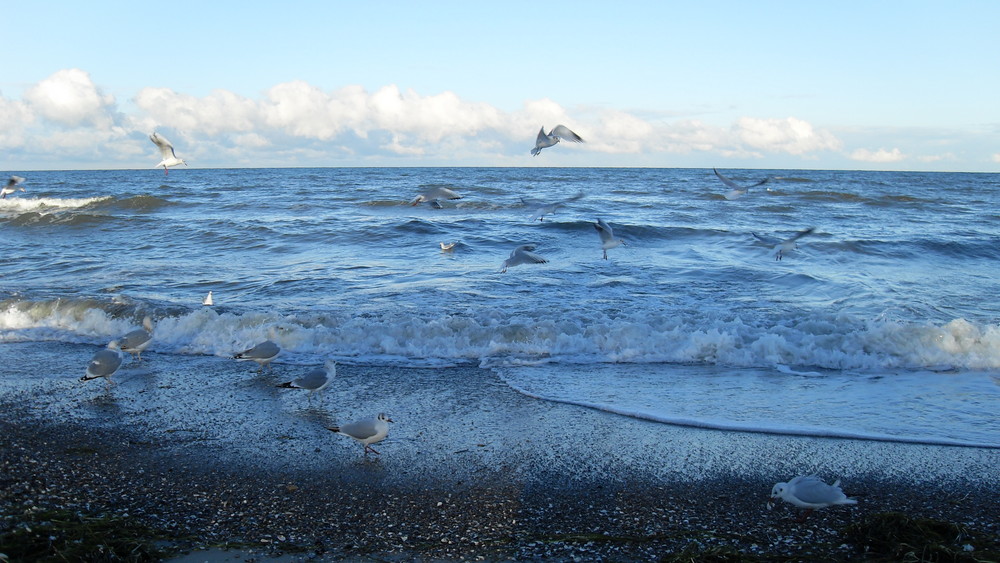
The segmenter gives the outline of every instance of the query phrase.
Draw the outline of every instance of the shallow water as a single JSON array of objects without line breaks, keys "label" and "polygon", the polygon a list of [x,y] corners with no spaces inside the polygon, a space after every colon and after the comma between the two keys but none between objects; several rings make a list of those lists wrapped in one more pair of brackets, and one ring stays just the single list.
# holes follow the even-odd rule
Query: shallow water
[{"label": "shallow water", "polygon": [[[797,171],[721,171],[743,184],[771,175],[773,181],[732,202],[710,170],[684,169],[351,168],[345,169],[173,170],[168,177],[154,170],[21,172],[27,191],[0,201],[1,276],[0,342],[62,342],[102,346],[153,316],[156,327],[150,354],[168,356],[229,356],[268,337],[282,345],[279,363],[308,366],[332,356],[345,365],[422,367],[479,366],[517,390],[547,400],[575,403],[656,421],[729,429],[1000,446],[1000,309],[996,271],[1000,250],[1000,176],[993,174]],[[785,238],[809,226],[816,229],[778,262],[773,249],[752,234]],[[441,185],[464,195],[437,208],[408,203],[425,188]],[[529,243],[550,262],[499,269],[514,246]],[[605,262],[593,221],[600,215],[627,244],[611,249]],[[580,191],[585,196],[536,221],[536,203],[567,199]],[[212,289],[216,306],[199,305]],[[440,242],[456,242],[455,250],[443,252]],[[89,356],[77,358],[82,375]]]}]

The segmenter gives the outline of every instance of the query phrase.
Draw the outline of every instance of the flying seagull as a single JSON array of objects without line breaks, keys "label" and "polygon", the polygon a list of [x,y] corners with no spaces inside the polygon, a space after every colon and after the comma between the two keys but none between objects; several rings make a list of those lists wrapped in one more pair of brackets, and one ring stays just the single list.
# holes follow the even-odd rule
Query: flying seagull
[{"label": "flying seagull", "polygon": [[786,483],[780,482],[774,485],[768,503],[768,509],[773,508],[775,499],[781,499],[798,507],[807,509],[798,520],[803,521],[813,510],[841,504],[857,504],[856,500],[848,498],[841,489],[839,479],[832,484],[827,484],[816,476],[798,476]]},{"label": "flying seagull", "polygon": [[341,426],[328,427],[328,430],[353,438],[364,445],[364,450],[365,456],[369,451],[380,456],[380,452],[371,447],[371,444],[380,442],[387,437],[389,430],[388,422],[395,422],[385,414],[381,412],[376,418],[352,422]]},{"label": "flying seagull", "polygon": [[25,193],[25,189],[17,186],[25,181],[25,178],[14,175],[12,175],[5,185],[0,188],[0,199],[5,199],[7,194],[13,193],[18,190]]},{"label": "flying seagull", "polygon": [[786,239],[780,239],[758,235],[752,231],[751,234],[758,240],[773,247],[775,251],[775,260],[781,260],[784,253],[792,251],[797,248],[797,240],[802,237],[811,234],[816,229],[812,227],[807,229],[800,231]]},{"label": "flying seagull", "polygon": [[542,149],[556,145],[562,139],[574,142],[585,142],[581,137],[563,125],[556,125],[547,135],[544,131],[544,127],[541,128],[536,139],[535,147],[531,151],[532,156],[536,156],[540,153]]},{"label": "flying seagull", "polygon": [[623,239],[614,237],[613,229],[603,220],[597,217],[597,222],[593,224],[595,229],[598,233],[601,240],[601,246],[603,250],[603,257],[606,261],[608,259],[607,250],[625,244]]},{"label": "flying seagull", "polygon": [[154,168],[162,166],[167,176],[169,167],[183,164],[187,167],[187,164],[183,159],[177,158],[173,146],[168,140],[154,132],[149,138],[159,149],[162,156],[161,160]]},{"label": "flying seagull", "polygon": [[414,206],[425,201],[437,209],[441,207],[439,200],[444,199],[460,199],[463,197],[451,189],[441,186],[435,186],[425,190],[425,191],[418,195],[411,201],[411,205]]},{"label": "flying seagull", "polygon": [[769,177],[754,184],[743,187],[735,183],[735,182],[719,173],[717,169],[713,168],[715,174],[725,185],[732,190],[723,196],[728,200],[734,200],[746,194],[749,189],[763,185],[770,181]]},{"label": "flying seagull", "polygon": [[517,246],[511,253],[509,257],[502,263],[502,268],[501,273],[505,273],[509,267],[525,264],[538,263],[547,263],[548,260],[534,253],[535,247],[533,244]]},{"label": "flying seagull", "polygon": [[554,214],[560,207],[578,200],[585,196],[582,191],[567,199],[550,203],[544,203],[534,200],[527,199],[522,197],[521,200],[524,205],[530,207],[534,207],[533,212],[532,221],[537,220],[541,222],[545,215]]}]

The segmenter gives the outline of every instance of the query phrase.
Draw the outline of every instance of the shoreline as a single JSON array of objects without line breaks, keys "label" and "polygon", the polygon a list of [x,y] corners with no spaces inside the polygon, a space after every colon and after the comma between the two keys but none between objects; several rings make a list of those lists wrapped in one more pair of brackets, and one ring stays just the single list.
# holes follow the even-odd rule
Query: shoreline
[{"label": "shoreline", "polygon": [[[141,364],[130,364],[109,392],[101,381],[83,385],[67,375],[79,371],[79,357],[94,347],[61,344],[57,355],[28,344],[3,345],[14,365],[35,365],[37,377],[2,377],[0,404],[0,534],[25,527],[39,511],[60,510],[137,522],[164,534],[164,544],[176,552],[230,545],[261,556],[286,553],[290,560],[654,560],[673,554],[739,554],[744,559],[850,560],[859,557],[858,545],[845,539],[844,528],[887,512],[951,522],[986,538],[964,540],[975,549],[969,555],[1000,554],[1000,526],[994,513],[1000,490],[1000,451],[984,449],[739,433],[672,426],[523,396],[474,368],[421,369],[341,367],[336,384],[320,402],[274,386],[299,368],[278,365],[273,373],[257,375],[248,366],[214,357],[176,357],[153,354]],[[845,491],[860,503],[820,510],[799,524],[799,510],[781,502],[770,512],[765,506],[772,485],[801,473],[816,473],[828,481],[841,477]],[[376,405],[397,420],[376,455],[364,456],[358,443],[323,428],[368,413]]]}]

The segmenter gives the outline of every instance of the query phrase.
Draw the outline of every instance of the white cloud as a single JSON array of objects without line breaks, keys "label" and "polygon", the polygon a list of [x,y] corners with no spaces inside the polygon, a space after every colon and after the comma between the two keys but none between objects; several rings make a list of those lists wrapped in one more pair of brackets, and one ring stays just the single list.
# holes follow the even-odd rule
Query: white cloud
[{"label": "white cloud", "polygon": [[31,108],[47,120],[66,126],[76,126],[87,124],[99,127],[105,127],[112,124],[115,101],[113,96],[104,94],[94,85],[88,73],[78,69],[67,69],[58,71],[25,92],[24,98]]},{"label": "white cloud", "polygon": [[827,150],[840,150],[841,142],[829,132],[814,129],[811,124],[803,120],[792,117],[780,119],[769,119],[741,117],[734,126],[734,134],[747,146],[770,153],[785,153],[796,155]]},{"label": "white cloud", "polygon": [[26,91],[23,102],[0,97],[0,119],[11,126],[0,133],[0,146],[23,148],[22,153],[68,155],[98,165],[143,166],[156,155],[146,136],[154,129],[164,131],[187,161],[205,166],[238,165],[245,162],[297,165],[323,164],[361,159],[409,160],[521,162],[533,144],[538,128],[567,125],[588,141],[549,158],[579,157],[587,154],[642,155],[651,160],[662,154],[710,153],[725,157],[760,158],[774,154],[803,157],[840,148],[841,142],[830,133],[795,117],[773,118],[743,117],[731,125],[717,125],[695,120],[671,121],[669,117],[602,107],[568,108],[548,98],[528,100],[518,110],[504,111],[487,103],[464,100],[451,91],[425,95],[389,84],[373,92],[353,85],[327,91],[300,80],[278,84],[254,98],[219,89],[199,97],[160,87],[143,88],[134,97],[135,115],[119,114],[114,97],[102,93],[85,71],[71,69],[59,71]]},{"label": "white cloud", "polygon": [[904,160],[906,157],[898,148],[894,148],[890,151],[883,148],[873,151],[867,149],[861,148],[850,153],[849,157],[853,160],[872,163],[892,163]]}]

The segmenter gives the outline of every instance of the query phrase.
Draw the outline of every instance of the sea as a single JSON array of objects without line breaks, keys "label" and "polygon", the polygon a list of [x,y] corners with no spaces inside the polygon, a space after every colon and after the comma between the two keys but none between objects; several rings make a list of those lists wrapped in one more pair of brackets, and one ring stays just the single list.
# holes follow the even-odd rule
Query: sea
[{"label": "sea", "polygon": [[[430,369],[463,366],[537,400],[572,404],[663,424],[755,432],[1000,448],[1000,175],[981,173],[728,169],[718,171],[741,186],[769,180],[736,198],[710,169],[596,168],[307,168],[68,171],[9,171],[25,178],[24,188],[0,201],[0,346],[60,343],[101,347],[152,317],[155,337],[144,358],[217,357],[221,362],[267,338],[283,348],[274,365],[304,369],[334,358],[342,366]],[[29,366],[7,365],[0,378],[78,378],[90,356],[79,358],[79,373],[33,373]],[[546,262],[501,267],[514,248],[529,244]],[[595,223],[600,217],[624,243],[604,252]],[[416,195],[446,187],[461,198],[413,204]],[[778,244],[807,231],[779,253]],[[202,305],[211,290],[214,304]]]}]

